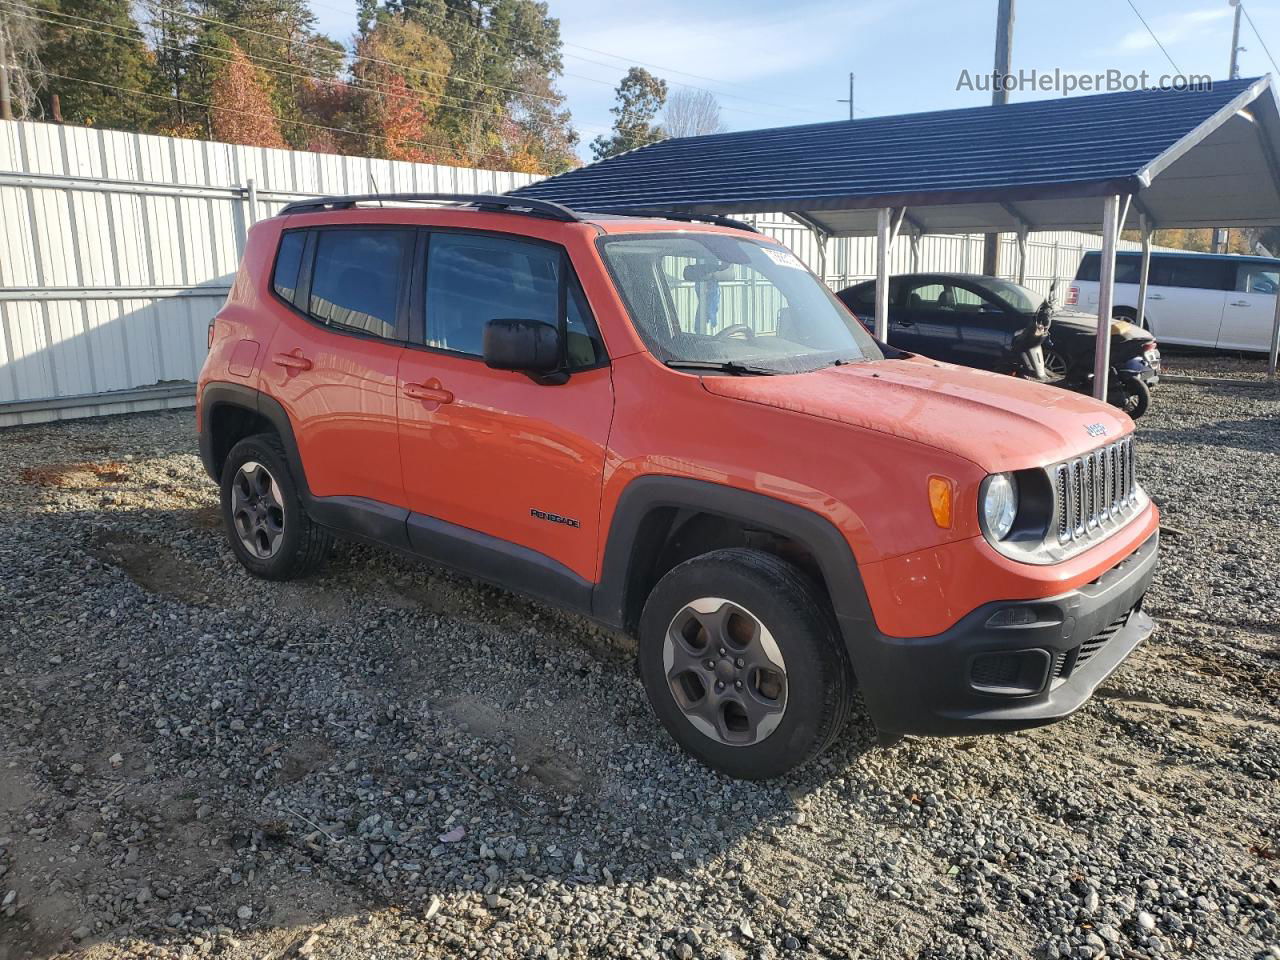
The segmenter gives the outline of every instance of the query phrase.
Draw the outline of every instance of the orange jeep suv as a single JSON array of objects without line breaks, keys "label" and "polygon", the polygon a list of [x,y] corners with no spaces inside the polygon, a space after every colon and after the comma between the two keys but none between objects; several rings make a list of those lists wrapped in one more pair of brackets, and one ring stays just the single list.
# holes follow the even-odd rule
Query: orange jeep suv
[{"label": "orange jeep suv", "polygon": [[1156,564],[1159,514],[1136,479],[1132,421],[1116,409],[1074,393],[935,361],[878,344],[788,249],[732,220],[593,216],[531,198],[431,194],[324,198],[292,204],[252,228],[233,290],[213,322],[198,394],[199,445],[209,475],[218,482],[230,547],[250,573],[273,580],[305,576],[322,564],[335,535],[386,545],[562,607],[637,637],[640,676],[654,710],[674,739],[708,765],[737,777],[772,778],[814,756],[842,732],[858,690],[883,743],[905,735],[977,734],[1041,725],[1071,714],[1153,629],[1141,606]]}]

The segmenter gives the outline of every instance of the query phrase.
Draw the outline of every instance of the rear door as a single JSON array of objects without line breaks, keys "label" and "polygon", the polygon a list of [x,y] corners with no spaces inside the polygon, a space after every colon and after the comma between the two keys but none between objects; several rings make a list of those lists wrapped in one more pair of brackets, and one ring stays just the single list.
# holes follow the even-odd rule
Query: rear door
[{"label": "rear door", "polygon": [[1260,262],[1251,262],[1237,265],[1235,289],[1229,293],[1217,341],[1217,348],[1260,351],[1269,350],[1275,315],[1277,292],[1280,288],[1280,265]]},{"label": "rear door", "polygon": [[1235,284],[1234,265],[1219,258],[1153,254],[1151,259],[1147,314],[1151,330],[1161,342],[1214,348],[1217,344],[1228,292]]},{"label": "rear door", "polygon": [[920,276],[902,279],[889,312],[889,341],[892,346],[948,362],[959,362],[955,357],[959,341],[958,316],[955,310],[950,284],[938,277]]},{"label": "rear door", "polygon": [[296,233],[306,241],[298,280],[294,288],[277,287],[276,295],[290,303],[273,335],[261,372],[261,387],[282,404],[290,417],[310,492],[317,497],[348,496],[403,506],[396,418],[396,378],[407,322],[407,293],[415,231],[401,227],[320,227]]},{"label": "rear door", "polygon": [[981,369],[1005,371],[1008,367],[1014,336],[1019,328],[1028,324],[1028,320],[1009,310],[1001,303],[976,285],[957,282],[952,284],[951,300],[959,321],[956,325],[958,340],[955,349],[956,362]]}]

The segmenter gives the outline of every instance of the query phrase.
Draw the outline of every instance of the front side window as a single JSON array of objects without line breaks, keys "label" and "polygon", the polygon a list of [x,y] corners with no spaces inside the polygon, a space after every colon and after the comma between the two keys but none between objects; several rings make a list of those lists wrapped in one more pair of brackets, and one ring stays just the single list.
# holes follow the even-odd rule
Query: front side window
[{"label": "front side window", "polygon": [[657,358],[676,367],[683,363],[738,363],[777,373],[799,372],[841,361],[883,359],[880,349],[826,287],[789,252],[780,247],[721,234],[672,233],[605,237],[598,244],[639,334]]},{"label": "front side window", "polygon": [[1239,266],[1236,291],[1271,295],[1275,295],[1280,287],[1280,268],[1272,267],[1261,264],[1250,264]]},{"label": "front side window", "polygon": [[329,324],[392,339],[397,337],[396,326],[401,280],[414,242],[414,231],[398,229],[335,229],[318,231],[308,311],[315,318]]},{"label": "front side window", "polygon": [[[425,305],[425,343],[430,347],[481,358],[485,325],[493,319],[520,319],[540,321],[560,327],[565,331],[567,360],[570,370],[593,366],[604,358],[603,346],[575,278],[564,275],[560,249],[543,244],[487,235],[440,232],[432,235],[429,245]],[[567,312],[561,324],[561,307]],[[561,285],[567,287],[562,298]]]}]

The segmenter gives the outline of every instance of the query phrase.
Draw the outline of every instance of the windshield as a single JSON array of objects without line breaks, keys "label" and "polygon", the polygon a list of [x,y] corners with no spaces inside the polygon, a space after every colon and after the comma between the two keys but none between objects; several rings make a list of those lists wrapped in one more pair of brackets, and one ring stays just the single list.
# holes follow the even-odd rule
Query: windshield
[{"label": "windshield", "polygon": [[793,254],[780,247],[721,234],[668,233],[606,237],[600,241],[602,252],[638,330],[653,354],[666,363],[736,364],[769,372],[794,373],[847,361],[884,359],[881,350],[829,291]]},{"label": "windshield", "polygon": [[982,282],[987,288],[1007,302],[1013,309],[1019,312],[1033,313],[1038,309],[1043,298],[1030,289],[1013,282],[995,278],[985,277]]}]

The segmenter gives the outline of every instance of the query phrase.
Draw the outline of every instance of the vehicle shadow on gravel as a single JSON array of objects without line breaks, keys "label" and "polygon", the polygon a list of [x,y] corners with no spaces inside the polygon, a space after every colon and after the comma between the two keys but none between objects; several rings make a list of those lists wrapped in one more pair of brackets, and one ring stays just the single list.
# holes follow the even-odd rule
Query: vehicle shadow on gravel
[{"label": "vehicle shadow on gravel", "polygon": [[[1258,419],[1225,419],[1211,423],[1167,428],[1139,428],[1139,438],[1150,442],[1175,445],[1198,445],[1226,447],[1252,453],[1280,453],[1280,429],[1261,429]],[[1239,391],[1235,388],[1225,388],[1237,396]]]},{"label": "vehicle shadow on gravel", "polygon": [[32,513],[0,542],[14,588],[0,596],[0,617],[16,624],[5,645],[0,722],[11,721],[17,738],[0,747],[0,764],[23,788],[0,792],[0,897],[15,892],[0,916],[0,958],[48,957],[81,947],[234,952],[246,936],[283,954],[318,930],[336,931],[354,923],[384,928],[380,938],[449,950],[495,924],[539,940],[535,903],[548,896],[617,895],[635,885],[682,882],[693,872],[710,868],[745,886],[743,840],[796,824],[799,805],[872,745],[855,730],[799,775],[765,784],[735,782],[709,771],[680,752],[652,715],[633,667],[633,645],[574,617],[385,551],[341,543],[319,576],[297,583],[268,583],[248,577],[227,550],[213,503],[191,508]]}]

